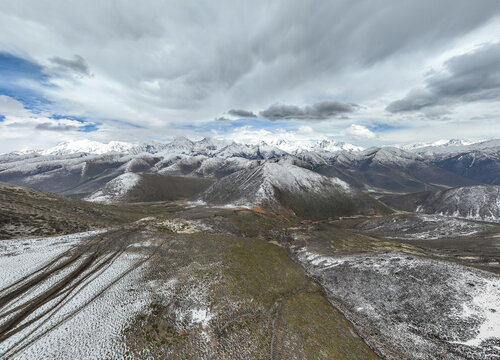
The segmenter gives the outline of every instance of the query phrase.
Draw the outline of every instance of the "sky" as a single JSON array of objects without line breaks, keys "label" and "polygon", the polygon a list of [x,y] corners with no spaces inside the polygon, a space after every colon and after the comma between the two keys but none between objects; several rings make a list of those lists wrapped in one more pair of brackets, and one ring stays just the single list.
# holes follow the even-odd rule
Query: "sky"
[{"label": "sky", "polygon": [[330,139],[368,146],[430,142],[445,138],[489,139],[500,138],[500,0],[428,0],[246,1],[231,0],[199,1],[1,0],[0,8],[0,152],[46,148],[67,140],[88,139],[106,142],[113,140],[134,142],[167,141],[176,136],[225,138],[242,142],[256,142],[281,138],[289,140]]}]

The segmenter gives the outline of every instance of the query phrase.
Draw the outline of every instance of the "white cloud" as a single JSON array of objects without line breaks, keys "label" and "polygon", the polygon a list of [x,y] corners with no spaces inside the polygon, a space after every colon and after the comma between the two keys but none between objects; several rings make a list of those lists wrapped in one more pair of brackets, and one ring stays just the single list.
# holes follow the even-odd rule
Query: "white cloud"
[{"label": "white cloud", "polygon": [[45,113],[35,113],[30,110],[25,108],[21,102],[7,96],[0,95],[0,115],[5,116],[0,123],[0,152],[5,152],[13,150],[41,148],[51,146],[58,142],[82,137],[83,133],[79,132],[85,124],[76,120],[64,118],[50,118],[51,114]]},{"label": "white cloud", "polygon": [[0,95],[0,115],[9,116],[29,116],[29,111],[27,111],[22,103],[10,97],[4,95]]},{"label": "white cloud", "polygon": [[342,131],[342,135],[346,136],[351,139],[359,140],[366,139],[372,139],[376,137],[376,134],[363,125],[356,124],[352,124],[350,127]]},{"label": "white cloud", "polygon": [[314,134],[314,132],[315,132],[311,126],[301,126],[298,128],[298,132],[304,134]]}]

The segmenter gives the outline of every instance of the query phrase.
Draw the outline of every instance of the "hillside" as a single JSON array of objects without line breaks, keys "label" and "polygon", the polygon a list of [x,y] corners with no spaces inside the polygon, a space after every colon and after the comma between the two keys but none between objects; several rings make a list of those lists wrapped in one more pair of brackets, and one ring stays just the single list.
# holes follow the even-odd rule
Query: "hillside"
[{"label": "hillside", "polygon": [[429,214],[435,214],[484,221],[500,222],[500,186],[495,186],[478,186],[462,187],[433,192],[426,192],[404,195],[382,197],[381,201],[394,208],[409,211],[414,211]]},{"label": "hillside", "polygon": [[213,184],[215,180],[207,178],[176,176],[172,176],[156,174],[145,174],[125,173],[105,184],[103,188],[88,196],[86,200],[93,202],[98,202],[107,203],[120,201],[135,202],[162,201],[170,201],[190,198],[198,194]]},{"label": "hillside", "polygon": [[[388,211],[379,202],[340,181],[285,162],[268,163],[224,177],[204,192],[219,196],[222,205],[254,203],[276,211],[165,202],[101,204],[82,201],[9,185],[1,185],[1,214],[10,215],[1,223],[11,225],[8,236],[15,239],[0,241],[0,262],[3,272],[0,278],[0,307],[2,312],[11,314],[0,319],[0,358],[145,358],[290,359],[340,359],[410,359],[461,358],[488,359],[498,354],[498,317],[500,305],[496,296],[498,287],[498,225],[464,221],[442,221],[439,216],[423,215],[366,216],[311,222],[295,217],[280,216],[277,212],[304,211],[309,218],[314,218],[316,209],[333,214],[341,212],[373,214],[375,210]],[[134,184],[126,197],[146,178],[140,189],[159,189],[164,175],[130,173],[128,181]],[[408,238],[439,244],[448,237],[450,250],[410,245]],[[463,242],[476,244],[489,234],[491,247],[465,248]],[[36,235],[69,234],[63,236],[32,238]],[[174,177],[182,189],[186,178]],[[359,224],[353,232],[348,229],[349,224]],[[478,266],[491,271],[478,270],[471,266]]]},{"label": "hillside", "polygon": [[22,236],[44,236],[58,234],[67,234],[121,223],[127,219],[122,218],[123,214],[115,209],[93,204],[83,201],[71,199],[52,194],[0,183],[0,239],[5,239]]},{"label": "hillside", "polygon": [[362,193],[338,178],[326,177],[309,170],[289,164],[277,163],[265,163],[256,168],[240,171],[227,176],[216,183],[200,195],[200,199],[210,204],[245,206],[260,206],[282,212],[292,212],[301,218],[313,219],[360,214],[373,214],[390,212],[385,206],[367,195]]}]

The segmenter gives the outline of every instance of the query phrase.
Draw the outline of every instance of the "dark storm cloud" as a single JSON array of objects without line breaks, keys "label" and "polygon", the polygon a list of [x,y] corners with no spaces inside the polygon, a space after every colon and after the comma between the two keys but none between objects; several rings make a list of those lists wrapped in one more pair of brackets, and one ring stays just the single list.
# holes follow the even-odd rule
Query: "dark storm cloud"
[{"label": "dark storm cloud", "polygon": [[445,71],[433,75],[428,78],[424,88],[410,91],[407,96],[390,104],[386,109],[393,113],[418,111],[436,106],[449,105],[479,101],[500,99],[500,43],[484,45],[474,51],[454,57],[445,62]]},{"label": "dark storm cloud", "polygon": [[62,132],[67,131],[72,131],[80,129],[80,127],[79,126],[69,125],[62,125],[47,123],[42,123],[37,125],[36,124],[36,129],[40,130],[51,131],[58,131]]},{"label": "dark storm cloud", "polygon": [[355,104],[348,104],[335,101],[323,101],[309,106],[301,107],[291,105],[279,104],[275,104],[264,110],[258,114],[262,117],[272,121],[281,120],[289,120],[293,119],[300,120],[324,120],[354,112],[359,106]]},{"label": "dark storm cloud", "polygon": [[239,109],[232,109],[228,111],[229,114],[236,117],[249,118],[256,118],[257,116],[257,115],[250,111]]},{"label": "dark storm cloud", "polygon": [[56,65],[58,70],[63,71],[68,71],[73,72],[79,75],[86,76],[90,76],[89,68],[87,63],[84,58],[78,55],[74,55],[74,59],[67,59],[59,57],[54,57],[50,59],[49,58],[50,62]]},{"label": "dark storm cloud", "polygon": [[222,116],[218,117],[217,118],[216,116],[215,121],[222,122],[231,122],[232,120],[226,117]]}]

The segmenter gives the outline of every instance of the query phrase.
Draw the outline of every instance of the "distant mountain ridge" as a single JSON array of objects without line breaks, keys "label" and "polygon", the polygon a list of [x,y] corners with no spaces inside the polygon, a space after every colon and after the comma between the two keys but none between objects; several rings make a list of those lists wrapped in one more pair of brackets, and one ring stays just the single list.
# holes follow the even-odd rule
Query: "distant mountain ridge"
[{"label": "distant mountain ridge", "polygon": [[[50,149],[18,152],[0,155],[0,181],[80,198],[84,198],[101,190],[114,179],[128,173],[147,173],[168,176],[179,176],[215,179],[222,179],[234,173],[245,170],[250,172],[267,163],[274,163],[301,168],[328,178],[337,178],[358,190],[374,193],[406,193],[441,190],[458,187],[478,185],[500,185],[500,140],[492,140],[470,143],[462,141],[451,141],[407,150],[403,148],[386,146],[366,149],[332,140],[294,144],[287,140],[277,139],[270,144],[263,142],[256,144],[244,144],[222,140],[206,139],[195,141],[180,137],[168,143],[157,142],[138,144],[119,142],[102,143],[86,140],[62,143]],[[113,182],[106,188],[113,193]]]},{"label": "distant mountain ridge", "polygon": [[461,187],[433,192],[427,192],[381,198],[383,202],[395,208],[410,211],[469,219],[474,220],[500,222],[500,186],[479,186]]},{"label": "distant mountain ridge", "polygon": [[[340,141],[323,139],[321,140],[302,142],[296,142],[288,140],[280,139],[267,143],[263,141],[257,144],[245,144],[232,141],[207,138],[197,141],[193,141],[183,137],[177,137],[170,142],[132,143],[120,141],[112,141],[105,143],[86,139],[60,142],[56,146],[43,150],[25,150],[12,152],[11,155],[27,155],[31,154],[42,155],[69,155],[78,153],[97,154],[114,153],[112,152],[120,153],[137,154],[143,152],[154,154],[159,153],[181,153],[185,154],[199,152],[203,153],[213,151],[220,150],[226,147],[239,148],[241,149],[258,147],[264,149],[278,149],[282,152],[290,153],[304,151],[332,152],[339,151],[362,151],[362,147]],[[10,154],[1,154],[4,156]]]},{"label": "distant mountain ridge", "polygon": [[405,150],[414,150],[421,151],[422,149],[435,148],[447,148],[461,146],[467,146],[487,141],[483,139],[482,140],[460,139],[442,139],[437,141],[429,143],[419,143],[399,146],[397,146]]},{"label": "distant mountain ridge", "polygon": [[[0,156],[17,155],[67,155],[79,153],[85,153],[89,154],[122,153],[137,154],[143,152],[154,154],[164,152],[192,153],[198,151],[203,152],[219,150],[227,146],[238,147],[262,147],[275,148],[290,154],[296,154],[304,152],[330,153],[335,152],[357,152],[378,148],[376,147],[366,149],[360,146],[341,141],[325,139],[313,140],[290,140],[278,138],[269,142],[251,143],[246,144],[233,141],[206,138],[195,142],[183,136],[175,138],[169,142],[132,143],[121,141],[111,141],[107,143],[86,139],[59,142],[56,146],[46,149],[28,149],[2,154]],[[438,152],[455,152],[463,150],[482,149],[500,146],[500,139],[486,140],[452,139],[444,139],[430,143],[420,143],[404,145],[397,145],[391,146],[406,151],[418,153]],[[379,148],[392,147],[390,146],[383,146]]]}]

